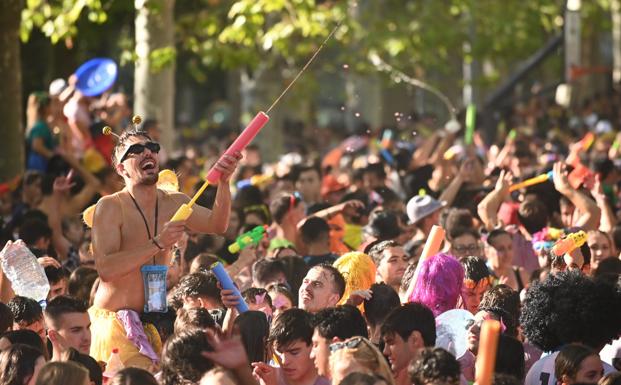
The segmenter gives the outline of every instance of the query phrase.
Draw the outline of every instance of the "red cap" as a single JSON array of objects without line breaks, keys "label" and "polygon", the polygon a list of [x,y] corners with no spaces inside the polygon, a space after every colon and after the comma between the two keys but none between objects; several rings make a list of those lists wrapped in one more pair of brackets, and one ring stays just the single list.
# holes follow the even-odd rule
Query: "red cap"
[{"label": "red cap", "polygon": [[119,349],[117,348],[113,348],[112,351],[113,354],[117,354],[119,353]]}]

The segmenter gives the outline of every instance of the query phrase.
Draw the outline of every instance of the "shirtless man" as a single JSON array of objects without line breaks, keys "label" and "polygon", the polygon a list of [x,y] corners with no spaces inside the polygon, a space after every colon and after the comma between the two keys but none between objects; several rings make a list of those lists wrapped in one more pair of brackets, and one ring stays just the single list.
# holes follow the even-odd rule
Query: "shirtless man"
[{"label": "shirtless man", "polygon": [[[193,205],[193,213],[186,220],[170,222],[177,209],[190,200],[185,194],[164,192],[156,187],[159,169],[158,160],[159,145],[141,131],[127,131],[119,138],[113,154],[113,164],[117,172],[124,180],[126,187],[121,191],[103,198],[98,203],[95,210],[92,238],[95,262],[101,281],[95,296],[93,308],[89,309],[92,325],[91,357],[106,362],[113,348],[118,348],[121,359],[126,366],[136,366],[148,368],[157,363],[162,343],[152,327],[142,330],[138,314],[144,310],[145,299],[141,267],[150,264],[168,266],[171,261],[171,248],[180,239],[186,228],[199,233],[222,233],[226,230],[230,213],[231,197],[228,181],[241,157],[240,153],[220,159],[215,168],[222,172],[213,211],[197,205]],[[130,342],[126,336],[128,329],[139,336]]]}]

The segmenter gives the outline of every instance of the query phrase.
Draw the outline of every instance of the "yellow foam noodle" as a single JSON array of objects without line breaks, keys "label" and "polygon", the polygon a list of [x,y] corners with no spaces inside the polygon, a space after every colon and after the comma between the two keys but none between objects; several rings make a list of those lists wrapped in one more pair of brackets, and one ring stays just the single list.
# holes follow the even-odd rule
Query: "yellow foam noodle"
[{"label": "yellow foam noodle", "polygon": [[93,224],[94,213],[96,204],[93,204],[87,208],[83,211],[82,216],[84,223],[90,228],[92,228]]},{"label": "yellow foam noodle", "polygon": [[158,188],[162,189],[169,192],[179,192],[179,185],[177,176],[174,171],[167,169],[159,171],[157,184]]}]

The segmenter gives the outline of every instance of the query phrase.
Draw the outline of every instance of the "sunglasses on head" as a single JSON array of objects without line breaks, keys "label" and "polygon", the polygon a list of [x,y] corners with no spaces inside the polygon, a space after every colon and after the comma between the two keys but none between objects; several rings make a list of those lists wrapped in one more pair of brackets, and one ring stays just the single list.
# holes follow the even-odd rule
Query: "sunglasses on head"
[{"label": "sunglasses on head", "polygon": [[157,154],[160,150],[160,145],[156,142],[149,141],[145,143],[137,143],[129,146],[124,154],[121,158],[119,162],[120,163],[127,159],[130,154],[141,154],[145,149],[149,149],[153,153]]},{"label": "sunglasses on head", "polygon": [[357,347],[364,341],[363,338],[359,337],[354,337],[342,342],[337,342],[330,344],[329,348],[331,353],[335,353],[334,352],[344,348],[353,349]]}]

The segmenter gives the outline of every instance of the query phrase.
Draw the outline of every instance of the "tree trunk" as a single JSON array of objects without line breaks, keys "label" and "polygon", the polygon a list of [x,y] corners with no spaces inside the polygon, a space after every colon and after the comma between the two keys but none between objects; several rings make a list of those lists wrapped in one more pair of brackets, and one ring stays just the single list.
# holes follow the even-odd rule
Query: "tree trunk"
[{"label": "tree trunk", "polygon": [[20,51],[19,33],[22,5],[22,0],[1,0],[0,5],[0,116],[2,120],[0,127],[0,134],[2,138],[0,144],[0,183],[11,181],[23,172],[24,164],[24,133],[22,125],[22,105]]},{"label": "tree trunk", "polygon": [[621,0],[612,0],[611,3],[612,31],[612,38],[613,46],[612,44],[613,58],[613,86],[615,89],[619,89],[621,85]]},{"label": "tree trunk", "polygon": [[175,60],[164,68],[156,72],[153,67],[152,54],[155,50],[166,48],[174,48],[174,0],[138,0],[135,2],[136,12],[135,28],[136,32],[136,52],[138,57],[135,67],[134,104],[134,111],[144,119],[154,118],[159,121],[162,132],[161,141],[169,154],[173,151],[175,143],[174,108],[175,86],[174,80]]}]

